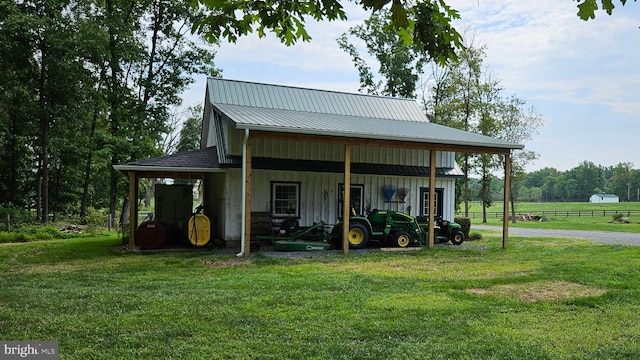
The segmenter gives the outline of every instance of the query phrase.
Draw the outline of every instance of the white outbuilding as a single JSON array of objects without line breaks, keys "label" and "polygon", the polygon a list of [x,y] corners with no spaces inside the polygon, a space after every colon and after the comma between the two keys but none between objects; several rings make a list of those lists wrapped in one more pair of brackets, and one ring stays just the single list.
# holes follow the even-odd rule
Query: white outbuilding
[{"label": "white outbuilding", "polygon": [[593,194],[590,198],[589,202],[594,203],[617,203],[619,202],[619,198],[617,195],[611,194]]}]

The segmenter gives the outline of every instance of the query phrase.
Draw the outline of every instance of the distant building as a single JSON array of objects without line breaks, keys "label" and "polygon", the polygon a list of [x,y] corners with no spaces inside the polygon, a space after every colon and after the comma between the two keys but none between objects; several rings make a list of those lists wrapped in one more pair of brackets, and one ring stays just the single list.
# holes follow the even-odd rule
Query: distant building
[{"label": "distant building", "polygon": [[589,202],[594,203],[617,203],[619,202],[619,198],[617,195],[609,194],[593,194],[590,198]]}]

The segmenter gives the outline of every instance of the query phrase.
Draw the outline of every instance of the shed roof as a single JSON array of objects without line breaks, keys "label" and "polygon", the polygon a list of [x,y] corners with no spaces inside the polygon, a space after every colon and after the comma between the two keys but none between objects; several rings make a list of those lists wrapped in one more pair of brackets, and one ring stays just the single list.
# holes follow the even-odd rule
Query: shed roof
[{"label": "shed roof", "polygon": [[507,141],[430,123],[415,100],[327,91],[238,81],[215,78],[208,78],[207,98],[212,107],[230,119],[238,129],[246,129],[282,133],[399,141],[408,142],[506,149],[521,149],[525,146]]},{"label": "shed roof", "polygon": [[607,198],[619,198],[619,196],[614,194],[593,194],[592,197],[594,196],[598,197]]},{"label": "shed roof", "polygon": [[119,171],[159,172],[189,173],[190,172],[215,172],[220,171],[220,165],[218,161],[217,151],[216,147],[208,147],[208,148],[182,152],[171,155],[156,157],[135,161],[122,165],[115,165],[114,168]]}]

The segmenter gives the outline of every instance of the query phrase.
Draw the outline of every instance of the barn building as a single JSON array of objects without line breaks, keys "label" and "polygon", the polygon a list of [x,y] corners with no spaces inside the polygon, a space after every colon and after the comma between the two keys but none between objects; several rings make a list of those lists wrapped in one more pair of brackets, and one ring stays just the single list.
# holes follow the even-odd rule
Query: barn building
[{"label": "barn building", "polygon": [[[430,123],[415,100],[358,94],[213,78],[208,78],[206,89],[201,150],[159,158],[142,160],[114,167],[129,177],[131,197],[137,197],[138,178],[145,177],[199,178],[203,180],[203,211],[211,220],[211,236],[240,244],[240,255],[248,256],[252,217],[266,214],[274,221],[288,217],[297,217],[301,225],[309,225],[319,220],[335,225],[339,219],[347,219],[350,206],[361,214],[367,209],[385,209],[398,210],[412,215],[437,216],[452,219],[455,207],[455,180],[463,176],[455,161],[456,152],[503,154],[505,161],[505,174],[510,174],[510,154],[513,149],[522,149],[523,145]],[[136,210],[132,204],[130,239],[138,222]],[[508,225],[505,221],[503,237],[505,247]]]}]

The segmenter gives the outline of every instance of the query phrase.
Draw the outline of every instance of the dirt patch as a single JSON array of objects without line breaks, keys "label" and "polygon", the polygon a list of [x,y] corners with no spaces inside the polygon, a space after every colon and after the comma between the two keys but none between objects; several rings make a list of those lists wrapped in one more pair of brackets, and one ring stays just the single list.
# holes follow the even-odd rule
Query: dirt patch
[{"label": "dirt patch", "polygon": [[252,261],[251,260],[243,259],[216,259],[214,260],[206,260],[202,263],[205,265],[213,266],[228,267],[246,265],[251,265]]},{"label": "dirt patch", "polygon": [[575,283],[560,281],[541,281],[541,282],[514,284],[497,285],[486,289],[467,289],[466,292],[477,295],[488,295],[503,296],[513,298],[517,298],[523,301],[534,303],[536,302],[578,298],[583,297],[598,296],[603,294],[607,291],[601,288],[593,287]]}]

